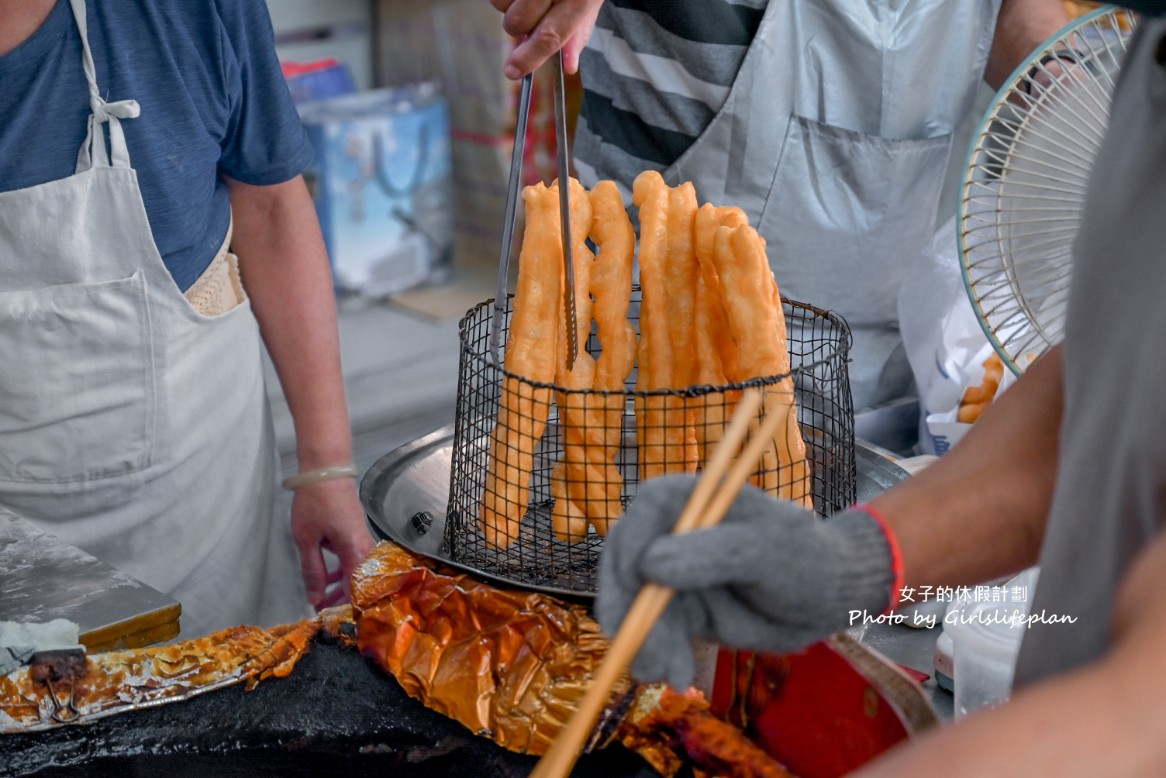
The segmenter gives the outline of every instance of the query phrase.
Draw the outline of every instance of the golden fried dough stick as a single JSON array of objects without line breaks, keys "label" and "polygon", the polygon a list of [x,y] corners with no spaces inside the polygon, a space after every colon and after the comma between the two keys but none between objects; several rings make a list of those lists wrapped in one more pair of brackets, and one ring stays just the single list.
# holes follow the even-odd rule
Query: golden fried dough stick
[{"label": "golden fried dough stick", "polygon": [[595,431],[601,436],[604,483],[604,500],[587,499],[584,510],[599,535],[604,536],[610,524],[622,514],[622,480],[616,461],[621,445],[625,386],[635,362],[637,342],[635,330],[628,319],[635,245],[635,234],[616,185],[610,181],[601,181],[591,191],[592,220],[590,236],[599,251],[592,269],[591,282],[592,310],[602,351],[596,361],[594,389],[615,393],[608,395],[589,395],[589,419],[599,412],[602,420]]},{"label": "golden fried dough stick", "polygon": [[668,250],[668,212],[670,204],[670,190],[656,171],[645,171],[634,180],[633,199],[640,210],[640,237],[639,256],[642,297],[641,303],[639,355],[641,366],[646,365],[650,388],[668,384],[671,378],[673,362],[667,330],[668,292],[664,275],[664,265]]},{"label": "golden fried dough stick", "polygon": [[[694,357],[694,323],[699,272],[694,249],[694,226],[697,203],[694,186],[689,182],[669,190],[668,231],[668,248],[664,263],[663,279],[667,287],[668,336],[673,359],[672,374],[666,388],[684,389],[693,385],[697,368]],[[693,404],[687,397],[668,397],[665,418],[666,429],[665,472],[694,472],[699,462]]]},{"label": "golden fried dough stick", "polygon": [[625,209],[618,189],[612,181],[601,181],[591,190],[592,221],[589,235],[599,249],[591,275],[591,294],[594,299],[593,316],[598,326],[598,338],[603,351],[597,361],[595,389],[622,391],[635,362],[637,341],[635,330],[627,317],[631,293],[635,243],[635,234]]},{"label": "golden fried dough stick", "polygon": [[[594,517],[598,533],[606,533],[607,523],[622,514],[622,479],[615,463],[622,423],[622,394],[614,398],[575,391],[558,393],[565,456],[552,474],[552,493],[556,499],[552,517],[555,535],[565,541],[582,540],[587,534],[588,518]],[[634,357],[635,339],[626,316],[631,286],[631,260],[635,239],[618,193],[613,184],[614,205],[627,230],[625,258],[615,257],[602,266],[605,271],[610,264],[622,265],[623,271],[600,273],[598,287],[593,275],[599,266],[585,242],[595,220],[587,191],[572,179],[572,228],[574,235],[574,255],[584,259],[576,264],[576,302],[579,343],[586,343],[594,313],[592,297],[604,301],[598,315],[607,323],[602,328],[617,345],[604,363],[607,374],[598,377],[599,364],[588,355],[577,358],[574,370],[566,371],[566,341],[561,339],[556,384],[572,390],[608,387],[622,390]],[[632,341],[620,347],[620,338],[630,335]],[[614,445],[609,445],[608,430],[614,429]],[[602,380],[605,385],[596,387],[596,380]]]},{"label": "golden fried dough stick", "polygon": [[812,473],[798,419],[792,378],[781,382],[788,406],[785,411],[787,418],[784,441],[779,441],[779,459],[784,464],[788,463],[790,467],[789,499],[800,504],[809,509],[813,510]]},{"label": "golden fried dough stick", "polygon": [[695,190],[690,181],[670,190],[667,220],[667,252],[664,263],[663,280],[667,287],[666,303],[673,362],[670,388],[691,387],[696,368],[692,355],[697,288],[698,268],[694,247],[694,225],[697,208]]},{"label": "golden fried dough stick", "polygon": [[[556,497],[553,515],[553,530],[561,540],[582,540],[587,534],[586,506],[590,500],[601,501],[605,498],[605,478],[603,468],[603,438],[597,429],[603,420],[589,411],[589,395],[573,391],[557,393],[564,454],[552,475],[552,494]],[[565,338],[558,339],[555,384],[570,390],[585,390],[593,388],[597,363],[586,350],[592,319],[591,278],[596,258],[586,243],[593,219],[592,209],[588,192],[576,179],[570,179],[572,240],[575,278],[576,336],[580,347],[573,369],[567,370],[568,344]],[[567,324],[564,310],[561,314],[561,325],[564,332]],[[550,189],[558,196],[557,181]]]},{"label": "golden fried dough stick", "polygon": [[[718,226],[736,227],[749,223],[742,209],[734,207],[717,207],[706,203],[697,212],[694,225],[694,245],[699,271],[694,349],[697,367],[696,384],[714,386],[738,381],[737,352],[725,315],[720,284],[713,260],[714,233]],[[734,391],[726,393],[712,393],[701,396],[695,404],[694,425],[697,440],[699,461],[703,462],[708,451],[713,449],[722,436],[725,421],[732,412],[740,393]]]},{"label": "golden fried dough stick", "polygon": [[[789,407],[785,432],[784,448],[779,449],[782,463],[789,465],[791,474],[790,483],[790,498],[812,509],[812,490],[810,465],[806,456],[805,441],[801,434],[797,418],[797,412],[791,379],[789,383]],[[784,314],[784,309],[776,279],[770,271],[771,289],[774,310],[777,311],[775,341],[786,359],[785,364],[788,372],[789,366],[788,356],[789,352],[788,337]],[[754,252],[760,252],[762,258],[766,257],[764,238],[752,230],[748,235],[754,246]]]},{"label": "golden fried dough stick", "polygon": [[[505,366],[508,371],[534,382],[549,383],[554,380],[557,346],[560,330],[562,251],[559,235],[557,196],[541,184],[523,189],[526,217],[513,310],[505,351]],[[490,457],[480,517],[484,537],[491,546],[508,546],[518,537],[521,521],[526,512],[535,447],[544,430],[552,398],[552,390],[534,387],[509,376],[503,385],[497,422],[492,434]]]},{"label": "golden fried dough stick", "polygon": [[[668,248],[668,212],[670,204],[670,191],[658,171],[646,171],[635,178],[633,186],[633,200],[639,208],[640,224],[639,262],[641,292],[637,390],[650,391],[668,387],[671,381],[673,358],[668,330],[668,292],[664,276],[664,269]],[[665,396],[636,397],[640,479],[645,480],[665,473],[666,449]]]},{"label": "golden fried dough stick", "polygon": [[993,352],[982,364],[984,370],[982,382],[977,386],[967,388],[960,401],[961,405],[966,404],[981,404],[991,402],[996,394],[1003,375],[1003,364],[1001,358]]},{"label": "golden fried dough stick", "polygon": [[[787,384],[789,405],[783,445],[779,445],[779,454],[783,465],[788,465],[790,474],[790,499],[799,502],[812,510],[812,476],[804,442],[797,419],[797,412],[792,379],[782,384]],[[783,364],[787,373],[790,368],[788,338],[783,305],[778,286],[768,263],[765,239],[752,229],[747,229],[742,235],[754,257],[765,269],[765,274],[770,282],[773,308],[776,313],[774,338],[778,349],[783,356]]]},{"label": "golden fried dough stick", "polygon": [[[761,239],[750,226],[717,228],[714,238],[714,261],[725,299],[733,302],[725,307],[729,327],[737,344],[741,380],[787,374],[790,368],[783,313]],[[766,392],[765,413],[784,413],[789,420],[784,434],[774,442],[763,458],[763,475],[756,485],[771,494],[809,506],[811,499],[809,471],[805,458],[805,446],[797,426],[792,379],[786,378]],[[786,483],[778,483],[779,471],[791,473],[793,478]]]},{"label": "golden fried dough stick", "polygon": [[[737,347],[728,328],[728,321],[724,314],[724,303],[721,293],[719,280],[710,254],[709,261],[701,264],[701,273],[707,277],[711,274],[713,284],[717,287],[718,310],[720,315],[715,332],[718,346],[721,350],[726,377],[733,382],[740,381],[737,360]],[[718,206],[715,211],[716,225],[734,228],[748,225],[748,218],[742,209],[732,206]],[[704,270],[707,264],[708,270]]]},{"label": "golden fried dough stick", "polygon": [[748,225],[748,218],[743,209],[735,206],[718,206],[716,209],[718,223],[722,226],[736,227],[741,226]]},{"label": "golden fried dough stick", "polygon": [[[712,309],[714,300],[719,301],[708,289],[703,277],[698,277],[693,346],[696,368],[693,384],[703,386],[721,386],[727,382],[713,335]],[[698,452],[698,462],[703,465],[707,454],[722,436],[725,420],[725,397],[723,391],[696,396],[691,404],[693,426]]]},{"label": "golden fried dough stick", "polygon": [[554,505],[552,515],[552,526],[555,537],[562,541],[575,542],[586,538],[588,526],[587,517],[577,503],[572,500],[567,484],[569,465],[565,458],[556,463],[551,476],[551,493],[554,499]]},{"label": "golden fried dough stick", "polygon": [[997,354],[992,354],[982,364],[984,371],[982,382],[977,386],[968,387],[961,399],[957,413],[957,421],[964,423],[974,423],[993,400],[997,393],[1003,374],[1003,362]]},{"label": "golden fried dough stick", "polygon": [[957,414],[957,422],[970,424],[976,422],[986,409],[989,403],[984,402],[980,403],[962,404],[958,407]]},{"label": "golden fried dough stick", "polygon": [[[557,395],[561,439],[563,443],[563,456],[552,474],[552,493],[555,498],[552,520],[554,533],[560,540],[582,540],[586,535],[588,526],[583,507],[589,490],[593,488],[603,497],[602,469],[589,467],[590,459],[602,460],[602,440],[597,434],[589,446],[589,431],[597,422],[588,418],[585,394],[577,391],[559,391]],[[570,179],[571,230],[578,353],[573,368],[567,369],[569,343],[565,337],[557,338],[554,384],[566,390],[587,390],[592,388],[595,372],[595,361],[586,348],[591,329],[592,311],[590,288],[594,257],[586,242],[592,220],[592,209],[587,191],[576,179]],[[559,307],[560,332],[566,332],[567,316],[565,308]],[[559,192],[557,180],[550,188],[557,202]],[[565,268],[560,261],[559,274],[565,278]],[[590,446],[596,449],[593,455],[589,451]]]},{"label": "golden fried dough stick", "polygon": [[[748,228],[718,227],[714,233],[713,256],[724,300],[730,302],[725,307],[727,323],[738,347],[739,363],[737,380],[745,381],[754,378],[788,373],[788,357],[774,340],[775,320],[771,285],[755,262],[752,252],[738,253],[733,238],[739,230]],[[780,464],[776,441],[762,454],[762,477],[752,479],[756,486],[773,495],[789,499],[789,489],[779,489],[777,474]]]}]

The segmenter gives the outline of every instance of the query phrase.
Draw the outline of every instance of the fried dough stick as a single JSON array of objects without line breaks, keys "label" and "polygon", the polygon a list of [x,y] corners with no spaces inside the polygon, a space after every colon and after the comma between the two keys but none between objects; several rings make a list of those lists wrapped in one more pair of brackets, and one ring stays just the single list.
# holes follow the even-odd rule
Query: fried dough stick
[{"label": "fried dough stick", "polygon": [[[664,269],[668,248],[668,213],[670,202],[669,190],[658,171],[645,171],[636,178],[633,185],[633,200],[639,208],[640,224],[639,262],[641,291],[637,386],[638,391],[650,391],[667,387],[671,379],[673,360],[668,332],[668,293],[664,276]],[[636,396],[639,460],[640,481],[664,474],[667,443],[664,396]]]},{"label": "fried dough stick", "polygon": [[[789,384],[787,419],[785,430],[785,440],[778,445],[782,464],[789,464],[791,469],[790,490],[790,499],[812,509],[813,505],[811,468],[806,455],[805,443],[797,418],[797,409],[791,380]],[[775,328],[775,341],[784,355],[786,370],[790,368],[788,338],[783,305],[776,280],[770,269],[767,274],[770,281],[773,306],[776,313]],[[765,267],[769,269],[764,238],[750,229],[748,236],[755,254],[759,254]]]},{"label": "fried dough stick", "polygon": [[[555,358],[560,327],[559,312],[562,306],[560,279],[562,263],[557,196],[540,183],[523,189],[526,221],[512,314],[505,352],[505,367],[509,372],[535,382],[550,383],[555,378]],[[511,376],[504,380],[497,422],[492,434],[489,463],[480,518],[484,537],[491,546],[509,546],[519,535],[521,520],[526,513],[535,448],[544,431],[552,398],[552,390],[534,387]]]},{"label": "fried dough stick", "polygon": [[[714,235],[718,226],[737,227],[748,223],[744,212],[734,207],[717,207],[706,203],[696,213],[694,225],[694,246],[698,270],[693,351],[696,359],[696,371],[692,383],[707,386],[719,386],[738,380],[737,347],[728,326],[723,303],[721,286],[713,258]],[[694,426],[700,463],[705,461],[707,451],[711,451],[721,439],[726,419],[730,416],[740,393],[733,391],[726,393],[711,393],[700,396],[694,404]]]},{"label": "fried dough stick", "polygon": [[1003,362],[997,354],[992,354],[982,364],[984,371],[983,379],[980,385],[967,388],[960,401],[957,414],[957,421],[964,423],[974,423],[993,400],[998,390],[1003,374]]},{"label": "fried dough stick", "polygon": [[[568,541],[580,540],[586,537],[588,525],[585,509],[592,490],[596,490],[598,499],[603,499],[602,438],[594,429],[601,420],[590,419],[587,407],[589,394],[576,391],[559,391],[556,396],[564,453],[551,474],[551,491],[555,499],[551,525],[557,538]],[[559,336],[555,353],[555,385],[568,390],[587,390],[593,387],[596,362],[585,349],[591,329],[592,305],[590,290],[594,256],[586,244],[592,221],[592,209],[587,191],[576,179],[570,179],[572,247],[574,266],[577,356],[572,369],[567,368],[569,343],[565,337]],[[560,332],[566,333],[566,312],[560,304],[558,317]],[[557,203],[559,181],[550,188]],[[565,278],[565,268],[560,260],[559,274]]]},{"label": "fried dough stick", "polygon": [[621,445],[625,385],[635,363],[637,343],[636,333],[628,318],[635,244],[635,234],[616,185],[610,181],[601,181],[591,191],[592,220],[590,236],[599,249],[591,274],[591,295],[594,299],[593,310],[601,352],[596,362],[594,389],[616,393],[609,395],[589,395],[594,407],[588,418],[600,418],[597,429],[601,437],[604,484],[604,499],[588,499],[585,506],[587,517],[600,536],[605,536],[610,525],[624,512],[621,501],[622,480],[616,461]]},{"label": "fried dough stick", "polygon": [[[785,323],[775,281],[767,261],[763,242],[750,226],[717,228],[714,238],[714,261],[725,299],[733,302],[725,307],[727,320],[738,349],[740,380],[787,374],[790,368]],[[804,443],[797,424],[793,382],[788,377],[766,391],[765,413],[781,413],[788,418],[784,433],[775,439],[763,457],[763,475],[754,483],[768,493],[811,507],[811,491]],[[779,483],[779,475],[786,471],[793,476],[785,483]]]},{"label": "fried dough stick", "polygon": [[[695,190],[690,181],[669,190],[667,222],[668,243],[663,276],[667,289],[668,336],[673,359],[672,374],[666,388],[684,389],[694,385],[697,368],[694,354],[696,301],[699,270],[694,247],[694,231],[697,202]],[[698,443],[695,428],[694,402],[686,397],[668,396],[665,414],[666,433],[665,472],[694,472],[698,464]]]},{"label": "fried dough stick", "polygon": [[[697,302],[694,317],[695,328],[693,344],[693,352],[696,362],[696,372],[692,382],[698,386],[722,386],[727,380],[713,336],[712,300],[713,296],[702,277],[697,278]],[[716,442],[722,437],[726,412],[725,392],[715,392],[700,395],[692,399],[690,406],[691,419],[697,447],[698,464],[703,467],[708,452],[715,448]]]},{"label": "fried dough stick", "polygon": [[723,295],[713,256],[713,247],[716,228],[722,226],[733,228],[749,224],[747,217],[741,209],[729,206],[715,207],[711,204],[706,204],[697,211],[695,223],[695,248],[701,280],[709,293],[707,297],[698,298],[708,304],[712,329],[709,334],[714,342],[725,377],[731,381],[738,380],[737,347],[728,326],[723,299]]}]

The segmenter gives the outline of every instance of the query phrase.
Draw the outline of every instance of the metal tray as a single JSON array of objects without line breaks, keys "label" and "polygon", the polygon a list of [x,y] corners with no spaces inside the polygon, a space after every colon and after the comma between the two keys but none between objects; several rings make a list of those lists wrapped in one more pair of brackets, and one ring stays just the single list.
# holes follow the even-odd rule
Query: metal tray
[{"label": "metal tray", "polygon": [[[380,458],[364,475],[360,484],[360,496],[374,533],[384,539],[391,540],[414,552],[440,561],[445,564],[506,585],[540,591],[558,596],[585,600],[594,597],[590,593],[553,587],[524,584],[485,572],[450,558],[444,539],[453,443],[453,426],[449,425],[402,446]],[[908,473],[885,457],[858,442],[855,452],[858,502],[866,502],[907,477]]]}]

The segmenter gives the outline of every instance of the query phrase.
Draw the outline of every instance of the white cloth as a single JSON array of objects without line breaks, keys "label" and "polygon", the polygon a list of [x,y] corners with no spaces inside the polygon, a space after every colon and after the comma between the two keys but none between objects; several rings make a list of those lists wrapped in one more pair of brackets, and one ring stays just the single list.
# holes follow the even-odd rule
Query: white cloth
[{"label": "white cloth", "polygon": [[952,133],[972,106],[991,44],[999,0],[930,0],[862,2],[851,0],[772,0],[722,109],[700,137],[664,175],[668,182],[695,181],[701,201],[741,206],[768,242],[770,258],[783,296],[840,312],[854,334],[850,375],[856,408],[863,409],[908,392],[911,378],[898,333],[897,296],[906,265],[930,245],[935,228],[936,203],[950,153]]},{"label": "white cloth", "polygon": [[88,48],[84,0],[70,0],[81,35],[93,112],[75,176],[0,195],[0,439],[0,505],[180,601],[184,637],[239,623],[269,624],[292,620],[308,612],[289,522],[275,515],[276,450],[264,385],[258,328],[249,301],[214,319],[198,314],[176,286],[155,245],[120,122],[139,113],[134,101],[103,102]]},{"label": "white cloth", "polygon": [[65,619],[55,619],[42,623],[31,623],[8,621],[0,621],[0,676],[6,675],[30,662],[34,654],[40,651],[77,649],[84,650],[84,646],[79,644],[79,629],[78,625]]}]

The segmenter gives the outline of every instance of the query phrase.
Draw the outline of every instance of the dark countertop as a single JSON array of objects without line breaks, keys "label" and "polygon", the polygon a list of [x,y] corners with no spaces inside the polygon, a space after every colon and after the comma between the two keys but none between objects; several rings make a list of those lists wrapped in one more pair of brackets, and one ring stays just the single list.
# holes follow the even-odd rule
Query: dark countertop
[{"label": "dark countertop", "polygon": [[[172,704],[131,711],[86,724],[27,734],[0,735],[0,777],[31,775],[46,778],[82,775],[98,778],[181,778],[275,776],[291,778],[335,775],[416,778],[516,778],[527,775],[538,760],[506,751],[407,696],[394,679],[354,650],[320,641],[287,678],[267,680],[250,693],[236,685]],[[869,628],[862,642],[908,666],[928,672],[935,632],[883,625]],[[583,757],[572,775],[578,778],[649,778],[656,775],[639,757],[617,745]],[[943,719],[951,716],[951,695],[936,688],[933,678],[923,686]]]},{"label": "dark countertop", "polygon": [[[528,775],[538,759],[508,752],[408,697],[394,679],[354,650],[320,641],[287,678],[267,680],[249,693],[239,684],[174,704],[126,712],[87,724],[27,734],[0,735],[0,776],[34,775],[45,778],[53,776],[195,778],[329,776],[423,778],[515,778]],[[657,775],[638,756],[617,745],[583,757],[572,775],[578,778],[646,778]]]}]

